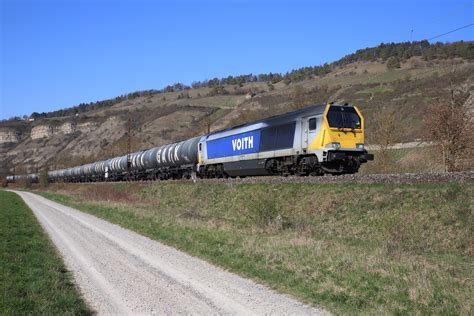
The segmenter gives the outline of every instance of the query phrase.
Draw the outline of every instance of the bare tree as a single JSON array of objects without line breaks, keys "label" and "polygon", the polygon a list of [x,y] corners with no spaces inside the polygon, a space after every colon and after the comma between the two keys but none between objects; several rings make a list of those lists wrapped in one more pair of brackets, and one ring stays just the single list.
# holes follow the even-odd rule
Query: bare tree
[{"label": "bare tree", "polygon": [[211,132],[211,127],[214,122],[213,121],[211,115],[206,115],[201,121],[201,128],[203,128],[205,129],[205,133],[208,134]]},{"label": "bare tree", "polygon": [[374,115],[372,125],[373,142],[379,146],[379,148],[375,162],[379,171],[384,173],[393,171],[394,166],[393,153],[391,149],[396,143],[400,141],[403,134],[403,128],[401,123],[400,125],[401,119],[399,113],[396,109],[383,108]]},{"label": "bare tree", "polygon": [[451,76],[448,90],[441,92],[440,96],[434,100],[434,104],[430,108],[425,118],[428,135],[437,146],[441,155],[444,167],[446,172],[462,170],[473,152],[473,142],[474,128],[471,114],[469,112],[469,105],[472,104],[472,97],[468,89],[460,87],[454,83],[453,76]]},{"label": "bare tree", "polygon": [[48,168],[44,168],[40,173],[39,176],[39,180],[40,186],[44,188],[48,186],[49,184],[48,173],[49,169]]},{"label": "bare tree", "polygon": [[293,102],[291,105],[292,109],[296,110],[299,109],[303,108],[306,104],[307,100],[306,99],[306,90],[303,86],[299,85],[296,85],[293,89],[292,94]]}]

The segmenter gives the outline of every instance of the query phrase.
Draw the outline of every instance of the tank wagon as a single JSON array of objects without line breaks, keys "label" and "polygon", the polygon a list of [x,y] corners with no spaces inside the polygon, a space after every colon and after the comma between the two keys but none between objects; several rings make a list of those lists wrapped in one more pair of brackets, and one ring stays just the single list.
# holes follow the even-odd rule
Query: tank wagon
[{"label": "tank wagon", "polygon": [[362,164],[374,159],[373,155],[368,153],[364,147],[364,119],[357,107],[346,104],[340,105],[331,103],[326,105],[315,105],[299,110],[174,143],[71,168],[47,172],[50,182],[81,182],[166,179],[189,178],[194,175],[202,178],[275,175],[312,175],[356,173]]},{"label": "tank wagon", "polygon": [[32,183],[37,183],[39,182],[39,178],[38,174],[34,173],[30,174],[22,175],[10,175],[6,177],[6,178],[7,183],[14,183],[18,181],[23,181],[27,179]]}]

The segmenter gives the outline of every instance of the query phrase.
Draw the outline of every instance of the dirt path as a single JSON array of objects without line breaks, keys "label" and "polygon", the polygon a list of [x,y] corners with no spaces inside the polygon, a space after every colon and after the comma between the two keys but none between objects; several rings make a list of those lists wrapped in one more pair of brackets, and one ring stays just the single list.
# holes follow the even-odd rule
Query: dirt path
[{"label": "dirt path", "polygon": [[175,314],[180,313],[197,314],[328,314],[324,311],[307,306],[284,295],[278,294],[267,288],[213,266],[199,259],[195,258],[118,226],[28,192],[15,192],[20,195],[32,210],[55,244],[64,258],[67,266],[72,271],[79,286],[89,304],[100,314]]},{"label": "dirt path", "polygon": [[[391,146],[389,146],[389,149],[405,149],[418,148],[422,148],[434,146],[434,142],[418,141],[412,141],[414,142],[398,143],[397,143]],[[380,150],[380,145],[372,144],[374,145],[367,145],[366,148],[369,151],[375,150],[376,151]]]}]

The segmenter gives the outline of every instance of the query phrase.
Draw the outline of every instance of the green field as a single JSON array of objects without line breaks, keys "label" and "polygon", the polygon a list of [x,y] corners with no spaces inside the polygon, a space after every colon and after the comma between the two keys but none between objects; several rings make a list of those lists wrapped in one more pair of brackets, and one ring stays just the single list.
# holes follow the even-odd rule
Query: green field
[{"label": "green field", "polygon": [[474,311],[474,276],[473,262],[474,248],[472,207],[474,189],[471,184],[403,185],[335,184],[186,184],[158,182],[150,185],[130,184],[52,185],[43,195],[57,201],[77,208],[165,243],[312,304],[319,305],[338,314],[451,314],[471,315]]},{"label": "green field", "polygon": [[67,271],[62,261],[51,242],[45,234],[31,211],[24,203],[20,197],[10,192],[0,191],[0,302],[0,314],[11,315],[24,315],[28,314],[35,315],[87,315],[92,314],[81,297],[73,282],[71,274]]}]

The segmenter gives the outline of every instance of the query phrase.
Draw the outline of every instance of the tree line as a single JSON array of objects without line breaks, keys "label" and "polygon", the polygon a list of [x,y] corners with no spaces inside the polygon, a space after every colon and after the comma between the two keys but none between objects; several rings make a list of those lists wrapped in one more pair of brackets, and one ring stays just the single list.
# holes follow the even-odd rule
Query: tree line
[{"label": "tree line", "polygon": [[231,76],[202,81],[197,81],[192,83],[192,88],[206,87],[213,88],[217,86],[232,85],[241,85],[245,83],[258,82],[270,82],[274,84],[282,81],[287,84],[304,80],[319,76],[323,76],[331,72],[335,67],[362,61],[381,61],[385,62],[391,58],[397,61],[404,61],[415,56],[420,56],[427,61],[435,59],[443,59],[459,57],[469,60],[474,60],[474,42],[466,42],[462,41],[451,43],[441,43],[439,42],[431,44],[426,40],[422,41],[395,43],[382,43],[376,47],[361,49],[332,63],[315,66],[304,67],[292,70],[283,74],[279,73],[260,74],[256,75],[251,74],[236,76]]},{"label": "tree line", "polygon": [[[332,71],[335,67],[362,61],[378,61],[387,62],[388,68],[397,68],[398,63],[415,56],[419,56],[426,60],[454,58],[456,57],[463,58],[467,60],[474,60],[474,42],[471,41],[467,42],[462,41],[450,43],[430,43],[427,40],[419,41],[396,43],[382,43],[376,47],[361,49],[334,62],[317,66],[312,66],[295,69],[285,73],[252,74],[248,74],[236,76],[230,76],[201,81],[195,81],[189,86],[182,83],[176,83],[165,87],[159,90],[150,90],[138,91],[106,100],[81,104],[68,108],[46,113],[44,112],[40,113],[36,112],[32,113],[30,117],[34,119],[42,118],[61,117],[74,115],[111,106],[125,100],[130,100],[138,97],[151,95],[168,92],[181,92],[193,88],[195,89],[203,87],[211,88],[217,91],[225,91],[224,86],[231,85],[237,85],[241,88],[245,83],[260,82],[266,82],[271,85],[281,82],[287,84],[326,75]],[[8,120],[21,120],[21,117],[15,117]]]},{"label": "tree line", "polygon": [[386,61],[392,57],[396,58],[401,61],[403,61],[415,56],[419,56],[428,61],[435,59],[443,59],[459,57],[469,60],[474,60],[474,41],[467,42],[461,41],[450,43],[443,43],[439,42],[431,44],[426,40],[422,41],[395,43],[382,43],[376,47],[361,49],[352,54],[350,54],[333,63],[332,65],[337,66],[348,64],[361,61],[378,61],[376,60]]},{"label": "tree line", "polygon": [[87,103],[81,103],[78,105],[70,108],[44,113],[33,112],[30,117],[34,119],[44,118],[61,117],[74,115],[83,113],[104,108],[112,106],[116,104],[125,100],[131,100],[143,96],[148,96],[153,95],[161,92],[157,90],[146,90],[142,91],[138,91],[131,93],[115,97],[116,98],[99,101]]}]

